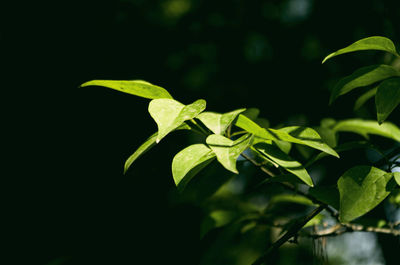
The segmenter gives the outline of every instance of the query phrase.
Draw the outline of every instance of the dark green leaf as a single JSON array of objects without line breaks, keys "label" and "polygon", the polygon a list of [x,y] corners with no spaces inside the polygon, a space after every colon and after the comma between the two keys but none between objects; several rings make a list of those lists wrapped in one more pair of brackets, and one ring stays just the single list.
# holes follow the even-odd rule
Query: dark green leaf
[{"label": "dark green leaf", "polygon": [[339,210],[340,206],[340,198],[338,189],[334,186],[318,186],[309,189],[309,194],[312,196],[336,209]]},{"label": "dark green leaf", "polygon": [[149,107],[149,112],[150,114],[157,124],[158,128],[158,133],[156,141],[157,143],[164,137],[169,133],[180,126],[183,122],[194,118],[205,109],[206,105],[205,100],[198,100],[193,103],[189,105],[184,105],[179,102],[172,99],[155,99],[150,102]]},{"label": "dark green leaf", "polygon": [[393,43],[390,39],[384,37],[378,36],[372,36],[374,37],[370,37],[359,40],[348,46],[335,52],[330,54],[326,57],[325,58],[322,63],[333,57],[343,54],[357,51],[368,50],[379,50],[388,52],[393,54],[398,57],[400,57],[400,55],[396,53],[396,49]]},{"label": "dark green leaf", "polygon": [[306,170],[299,162],[295,160],[285,153],[278,148],[272,145],[264,143],[259,143],[255,145],[254,144],[254,148],[262,154],[284,168],[284,169],[300,178],[303,182],[310,186],[313,186],[313,182],[311,178]]},{"label": "dark green leaf", "polygon": [[354,105],[354,110],[357,110],[363,105],[371,98],[375,96],[377,89],[377,87],[373,88],[366,92],[357,99]]},{"label": "dark green leaf", "polygon": [[365,67],[359,69],[352,74],[340,80],[336,86],[332,89],[330,100],[330,104],[338,97],[347,93],[351,91],[356,88],[363,87],[373,84],[377,82],[391,77],[400,76],[400,72],[392,66],[386,65],[374,65]]},{"label": "dark green leaf", "polygon": [[366,166],[357,166],[345,172],[338,180],[338,186],[340,194],[340,206],[339,217],[341,222],[350,222],[356,218],[365,214],[374,208],[390,194],[390,190],[387,185],[392,176],[391,174],[386,174],[386,172],[374,167]]},{"label": "dark green leaf", "polygon": [[215,153],[204,144],[194,144],[184,149],[177,154],[174,158],[172,164],[172,174],[176,185],[181,191],[191,179],[193,177],[202,169],[210,163],[215,157]]},{"label": "dark green leaf", "polygon": [[168,91],[163,88],[142,80],[131,80],[127,81],[117,80],[92,80],[81,85],[81,87],[94,86],[100,86],[109,88],[130,94],[145,98],[153,99],[164,98],[172,98]]},{"label": "dark green leaf", "polygon": [[351,119],[347,120],[344,120],[337,123],[333,129],[333,130],[337,132],[344,131],[356,133],[363,135],[367,140],[369,134],[373,134],[378,135],[396,140],[396,141],[400,142],[400,129],[395,125],[391,123],[387,122],[380,125],[375,121],[364,120],[358,119]]},{"label": "dark green leaf", "polygon": [[250,119],[254,121],[258,116],[260,112],[260,110],[256,108],[249,108],[245,110],[242,114],[243,115]]},{"label": "dark green leaf", "polygon": [[380,125],[400,103],[400,78],[393,78],[383,81],[378,87],[376,93],[375,100],[377,112],[377,118]]},{"label": "dark green leaf", "polygon": [[228,113],[222,114],[211,112],[204,112],[198,115],[197,118],[198,119],[208,128],[215,134],[217,134],[221,135],[225,132],[228,127],[234,120],[239,114],[246,110],[247,109],[240,109]]},{"label": "dark green leaf", "polygon": [[228,170],[234,173],[238,173],[236,167],[236,163],[237,159],[241,153],[247,149],[251,144],[253,140],[253,135],[245,135],[234,141],[231,140],[223,136],[214,134],[207,137],[206,141],[209,146],[215,153],[219,162]]}]

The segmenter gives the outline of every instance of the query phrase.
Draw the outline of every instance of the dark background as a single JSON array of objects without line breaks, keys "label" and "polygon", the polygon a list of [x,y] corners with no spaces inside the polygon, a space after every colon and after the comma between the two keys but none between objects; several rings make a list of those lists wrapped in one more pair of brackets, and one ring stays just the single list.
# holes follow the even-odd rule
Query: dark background
[{"label": "dark background", "polygon": [[[315,125],[324,117],[344,118],[354,116],[351,105],[355,97],[342,98],[332,107],[328,107],[329,89],[337,79],[351,73],[358,67],[387,60],[383,53],[368,52],[340,57],[321,66],[324,56],[361,38],[376,35],[388,37],[400,44],[400,1],[319,1],[313,0],[251,1],[238,0],[222,1],[178,0],[161,1],[129,0],[64,2],[63,1],[1,4],[1,49],[5,82],[2,86],[5,127],[6,156],[13,162],[4,162],[10,173],[4,173],[5,184],[5,228],[8,264],[44,264],[63,256],[71,264],[196,264],[208,242],[198,240],[201,210],[188,204],[170,202],[175,191],[170,169],[170,161],[189,139],[184,132],[171,136],[137,162],[127,175],[122,174],[124,160],[157,128],[147,112],[147,100],[99,87],[78,88],[81,83],[94,79],[143,79],[166,88],[176,99],[186,104],[200,98],[207,99],[207,109],[222,112],[242,107],[257,107],[274,127],[282,122]],[[355,114],[374,119],[372,108]],[[398,123],[399,113],[397,109],[390,119]]]}]

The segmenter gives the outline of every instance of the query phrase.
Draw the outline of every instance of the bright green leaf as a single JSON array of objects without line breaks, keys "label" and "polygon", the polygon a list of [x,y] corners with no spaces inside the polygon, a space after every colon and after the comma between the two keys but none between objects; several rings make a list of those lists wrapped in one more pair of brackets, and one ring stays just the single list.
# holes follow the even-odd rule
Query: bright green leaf
[{"label": "bright green leaf", "polygon": [[172,98],[168,91],[163,88],[142,80],[131,80],[127,81],[117,80],[92,80],[81,85],[81,87],[94,86],[100,86],[109,88],[130,94],[145,98],[153,99],[164,98]]},{"label": "bright green leaf", "polygon": [[396,49],[393,43],[390,39],[384,37],[378,36],[372,36],[374,37],[370,37],[359,40],[348,46],[335,52],[330,54],[326,57],[325,58],[322,63],[333,57],[343,54],[357,51],[368,50],[379,50],[388,52],[395,55],[396,56],[400,57],[400,56],[396,51]]},{"label": "bright green leaf", "polygon": [[356,119],[351,119],[347,120],[344,120],[337,123],[333,129],[333,130],[337,132],[344,131],[356,133],[360,134],[367,139],[369,134],[373,134],[378,135],[396,140],[396,141],[400,142],[400,129],[395,125],[391,123],[387,122],[380,125],[375,121]]},{"label": "bright green leaf", "polygon": [[354,110],[357,110],[363,105],[371,98],[375,96],[377,89],[377,87],[374,88],[369,90],[360,96],[356,101],[354,105]]},{"label": "bright green leaf", "polygon": [[396,182],[400,187],[400,172],[393,172],[393,173],[394,178]]},{"label": "bright green leaf", "polygon": [[338,186],[340,194],[340,203],[339,218],[341,222],[349,222],[360,216],[365,214],[374,208],[390,194],[390,189],[388,189],[387,185],[392,176],[391,174],[386,174],[386,172],[377,168],[366,166],[358,166],[352,168],[344,173],[338,180]]},{"label": "bright green leaf", "polygon": [[377,118],[379,123],[382,123],[390,114],[400,103],[400,78],[393,78],[384,81],[378,86],[375,98],[376,107],[377,111]]},{"label": "bright green leaf", "polygon": [[206,141],[209,146],[215,153],[219,162],[228,170],[234,173],[238,173],[236,167],[236,163],[237,159],[241,153],[247,149],[251,144],[253,140],[253,136],[247,134],[234,141],[231,140],[223,136],[214,134],[207,137]]},{"label": "bright green leaf", "polygon": [[198,115],[197,118],[198,119],[208,128],[215,134],[217,134],[221,135],[225,132],[228,127],[234,120],[239,114],[246,110],[247,109],[241,109],[223,114],[216,113],[212,112],[204,112]]},{"label": "bright green leaf", "polygon": [[305,145],[324,152],[336,157],[339,157],[335,150],[333,150],[330,146],[323,142],[320,136],[314,129],[305,127],[295,126],[291,126],[289,127],[285,127],[278,130],[278,131],[287,133],[291,138],[281,134],[275,132],[277,136],[280,136],[282,140],[294,143]]},{"label": "bright green leaf", "polygon": [[197,173],[211,162],[215,157],[215,153],[204,144],[194,144],[184,149],[177,154],[174,158],[172,162],[172,174],[176,185],[181,191],[186,185]]},{"label": "bright green leaf", "polygon": [[277,130],[272,128],[266,129],[261,127],[251,120],[243,115],[239,115],[235,125],[253,134],[258,137],[268,140],[279,141],[283,141],[305,145],[325,152],[334,156],[339,157],[337,153],[334,150],[321,140],[321,138],[316,131],[310,128],[295,126],[288,127]]},{"label": "bright green leaf", "polygon": [[338,82],[336,86],[332,89],[330,100],[330,105],[338,96],[346,94],[356,88],[363,87],[373,84],[377,82],[391,77],[400,76],[400,72],[392,66],[386,65],[373,65],[365,67],[359,69],[349,76],[345,77]]},{"label": "bright green leaf", "polygon": [[158,135],[156,141],[157,143],[164,137],[169,133],[181,125],[184,121],[189,120],[194,118],[205,109],[206,105],[205,100],[198,100],[193,103],[189,105],[184,105],[181,103],[172,99],[155,99],[150,102],[148,110],[150,114],[157,124],[158,128]]},{"label": "bright green leaf", "polygon": [[264,143],[259,143],[255,145],[254,144],[254,148],[262,154],[284,168],[284,169],[300,178],[303,182],[310,186],[313,186],[313,182],[311,178],[305,168],[299,162],[295,160],[285,153],[278,148],[272,145]]},{"label": "bright green leaf", "polygon": [[[126,161],[124,167],[124,174],[125,174],[134,161],[150,149],[156,144],[156,141],[158,133],[155,133],[149,137]],[[191,129],[190,126],[185,123],[184,123],[175,130],[189,130]]]}]

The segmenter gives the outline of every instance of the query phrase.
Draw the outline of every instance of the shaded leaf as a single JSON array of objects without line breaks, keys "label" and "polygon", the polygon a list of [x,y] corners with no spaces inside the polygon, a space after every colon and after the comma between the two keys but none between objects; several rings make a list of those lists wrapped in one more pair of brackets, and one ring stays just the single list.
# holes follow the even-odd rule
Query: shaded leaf
[{"label": "shaded leaf", "polygon": [[334,186],[318,186],[309,189],[308,193],[312,196],[316,198],[320,201],[329,205],[338,210],[340,207],[340,197],[338,189]]},{"label": "shaded leaf", "polygon": [[305,183],[310,186],[313,186],[313,182],[311,178],[305,168],[299,162],[295,160],[285,153],[278,148],[272,145],[264,143],[259,143],[253,146],[258,151],[263,155],[270,159],[282,167],[289,172],[295,175],[301,179]]},{"label": "shaded leaf", "polygon": [[150,114],[157,124],[158,128],[158,134],[156,140],[157,143],[170,132],[180,126],[183,122],[194,118],[205,109],[206,105],[205,100],[200,99],[189,105],[184,105],[181,103],[172,99],[155,99],[150,102],[148,110]]},{"label": "shaded leaf", "polygon": [[395,125],[391,123],[387,122],[380,125],[375,121],[366,120],[358,119],[351,119],[347,120],[344,120],[337,123],[333,129],[333,130],[337,132],[344,131],[356,133],[360,134],[367,139],[369,134],[373,134],[378,135],[396,140],[396,141],[400,142],[400,129]]},{"label": "shaded leaf", "polygon": [[370,66],[362,67],[349,76],[345,77],[338,82],[331,92],[330,105],[336,98],[349,92],[356,88],[363,87],[373,84],[377,82],[391,77],[400,76],[400,72],[392,66],[386,65],[374,65]]},{"label": "shaded leaf", "polygon": [[326,57],[324,59],[322,63],[326,62],[329,59],[336,56],[343,54],[357,51],[368,50],[379,50],[388,52],[398,57],[400,57],[400,56],[396,51],[396,49],[393,43],[390,39],[384,37],[378,36],[372,36],[374,37],[370,37],[359,40],[348,46],[335,52],[330,54]]},{"label": "shaded leaf", "polygon": [[384,81],[379,85],[376,92],[375,101],[377,112],[377,121],[381,124],[400,103],[400,78],[393,78]]},{"label": "shaded leaf", "polygon": [[200,232],[200,237],[203,238],[207,233],[213,229],[227,225],[236,219],[237,215],[237,213],[233,211],[223,210],[216,210],[212,212],[203,220],[203,221],[201,225]]},{"label": "shaded leaf", "polygon": [[231,140],[223,136],[214,134],[207,137],[206,141],[209,146],[215,153],[219,162],[228,170],[234,173],[238,173],[236,167],[236,163],[237,159],[241,153],[247,149],[251,144],[253,140],[253,135],[245,135],[234,141]]},{"label": "shaded leaf", "polygon": [[242,114],[243,115],[250,119],[254,121],[259,116],[260,110],[256,108],[249,108],[245,110]]},{"label": "shaded leaf", "polygon": [[241,109],[223,114],[216,113],[212,112],[204,112],[200,114],[196,117],[198,119],[208,128],[215,134],[217,134],[221,135],[225,132],[228,127],[234,120],[239,114],[246,110],[247,109]]},{"label": "shaded leaf", "polygon": [[270,204],[281,203],[294,203],[306,205],[311,206],[315,205],[314,204],[311,200],[301,195],[295,194],[279,194],[277,195],[272,197],[269,202]]},{"label": "shaded leaf", "polygon": [[203,144],[195,144],[187,147],[174,156],[172,163],[172,174],[176,185],[181,191],[191,179],[202,169],[206,166],[214,159],[215,155],[212,150]]},{"label": "shaded leaf", "polygon": [[93,80],[85,83],[81,85],[81,87],[94,86],[100,86],[109,88],[126,93],[134,95],[145,98],[153,99],[164,98],[168,98],[172,99],[172,96],[168,92],[168,91],[163,88],[142,80]]},{"label": "shaded leaf", "polygon": [[365,214],[374,208],[390,194],[390,190],[387,185],[392,176],[384,171],[370,166],[358,166],[352,168],[344,173],[338,180],[338,186],[340,194],[340,203],[339,218],[341,222],[349,222],[360,216]]},{"label": "shaded leaf", "polygon": [[363,105],[371,98],[375,96],[377,89],[377,87],[373,88],[366,92],[357,99],[354,105],[354,110],[356,110],[360,108]]},{"label": "shaded leaf", "polygon": [[[125,174],[134,161],[150,149],[155,145],[156,145],[156,141],[158,133],[155,133],[149,137],[126,161],[124,167],[124,174]],[[175,129],[176,130],[191,130],[190,126],[185,123],[182,124],[182,125]]]}]

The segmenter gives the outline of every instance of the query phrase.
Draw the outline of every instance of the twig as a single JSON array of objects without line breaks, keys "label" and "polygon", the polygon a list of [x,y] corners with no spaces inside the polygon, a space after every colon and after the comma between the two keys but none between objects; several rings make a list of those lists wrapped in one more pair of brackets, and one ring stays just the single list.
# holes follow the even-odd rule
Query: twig
[{"label": "twig", "polygon": [[260,265],[264,263],[269,260],[268,259],[269,255],[279,248],[282,245],[290,239],[295,236],[296,236],[300,229],[323,210],[325,209],[325,206],[319,206],[310,213],[303,219],[294,223],[286,233],[268,248],[266,252],[253,263],[253,265]]},{"label": "twig", "polygon": [[318,231],[318,232],[306,235],[307,237],[316,238],[325,237],[336,236],[349,232],[371,232],[383,234],[389,234],[395,236],[400,236],[400,230],[399,230],[392,228],[382,228],[370,226],[365,226],[358,224],[338,224],[326,229]]}]

